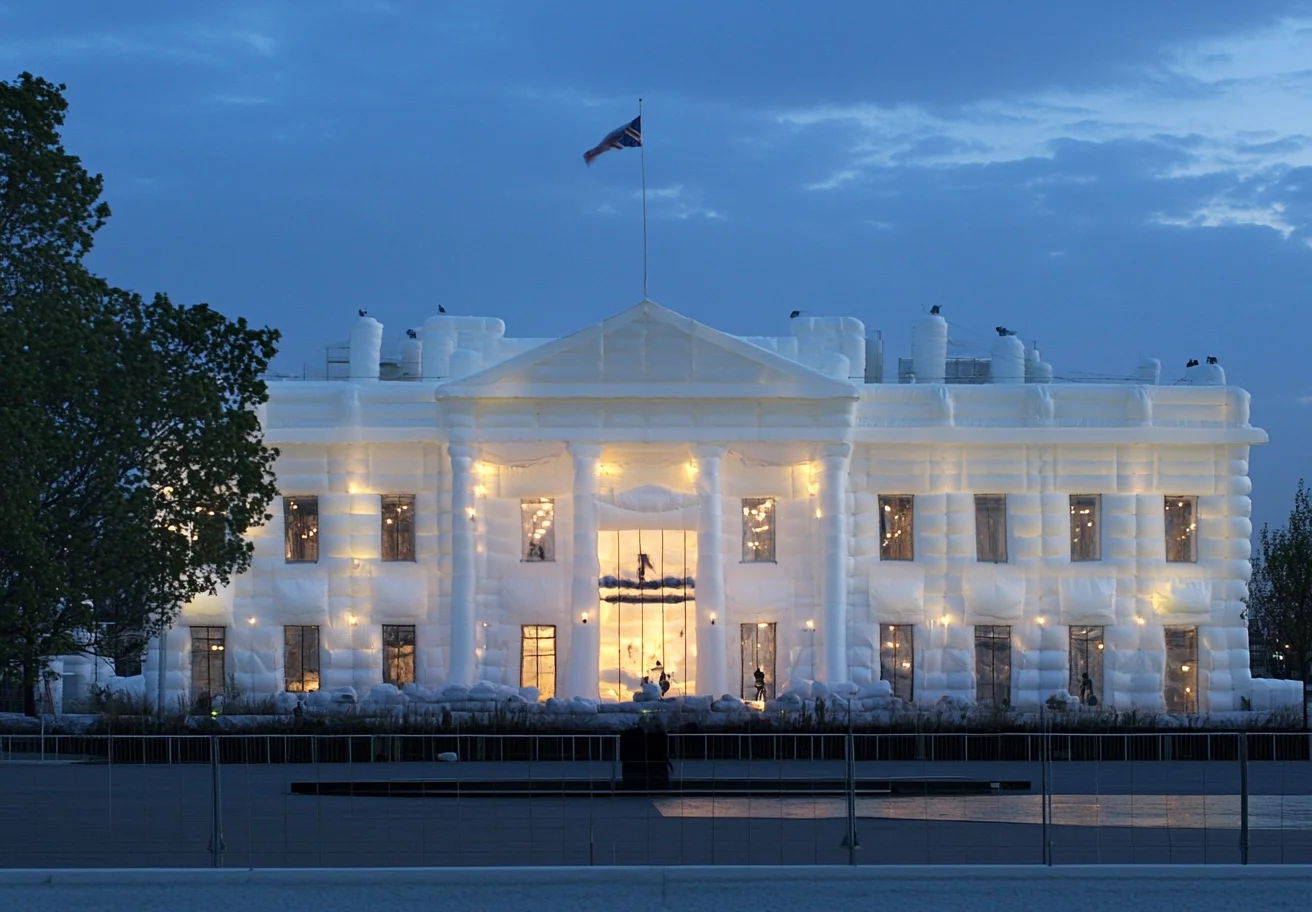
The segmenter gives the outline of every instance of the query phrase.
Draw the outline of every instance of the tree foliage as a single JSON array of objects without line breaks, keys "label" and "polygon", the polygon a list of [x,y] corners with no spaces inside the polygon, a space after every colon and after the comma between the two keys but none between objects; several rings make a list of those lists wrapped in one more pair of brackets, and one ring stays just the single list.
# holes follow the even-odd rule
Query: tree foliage
[{"label": "tree foliage", "polygon": [[1270,650],[1276,670],[1288,677],[1306,681],[1312,662],[1312,495],[1300,480],[1286,527],[1274,529],[1264,526],[1259,534],[1257,551],[1252,561],[1253,571],[1249,589],[1249,631]]},{"label": "tree foliage", "polygon": [[261,377],[275,351],[278,332],[230,320],[207,306],[180,307],[161,294],[148,301],[92,275],[81,262],[110,213],[99,197],[102,181],[61,147],[65,88],[24,73],[13,83],[0,82],[0,474],[0,670],[20,668],[30,711],[36,678],[51,656],[100,649],[105,620],[140,639],[173,622],[182,603],[219,587],[249,566],[252,547],[245,532],[269,519],[266,509],[276,493],[271,467],[277,452],[264,446],[255,409],[268,398]]}]

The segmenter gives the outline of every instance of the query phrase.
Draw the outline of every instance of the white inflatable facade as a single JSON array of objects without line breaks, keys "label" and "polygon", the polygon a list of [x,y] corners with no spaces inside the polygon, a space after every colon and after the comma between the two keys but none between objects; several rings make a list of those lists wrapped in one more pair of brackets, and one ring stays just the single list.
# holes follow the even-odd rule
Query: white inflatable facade
[{"label": "white inflatable facade", "polygon": [[917,324],[905,383],[881,383],[882,363],[868,373],[866,328],[855,318],[795,318],[784,337],[736,338],[645,301],[604,322],[559,340],[505,339],[501,320],[438,314],[384,360],[381,325],[362,315],[349,341],[349,369],[326,381],[273,381],[263,421],[267,442],[280,448],[274,522],[254,532],[254,567],[219,596],[197,600],[147,658],[145,692],[192,698],[233,689],[256,696],[301,691],[366,693],[386,682],[409,690],[457,687],[606,701],[631,700],[634,692],[757,698],[888,689],[909,703],[990,700],[1024,710],[1066,693],[1107,708],[1210,712],[1266,708],[1274,698],[1251,680],[1244,606],[1250,549],[1249,448],[1267,437],[1249,423],[1249,398],[1210,363],[1177,385],[1158,385],[1161,367],[1150,361],[1120,384],[1060,384],[1035,350],[1002,333],[976,383],[947,361],[947,323],[935,313]]}]

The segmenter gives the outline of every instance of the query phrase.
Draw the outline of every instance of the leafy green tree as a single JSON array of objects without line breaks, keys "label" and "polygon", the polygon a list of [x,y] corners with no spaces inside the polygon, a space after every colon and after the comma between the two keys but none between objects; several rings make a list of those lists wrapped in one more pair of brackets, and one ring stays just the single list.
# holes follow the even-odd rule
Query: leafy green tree
[{"label": "leafy green tree", "polygon": [[264,446],[255,408],[268,399],[262,375],[275,351],[277,331],[230,320],[205,305],[181,307],[158,294],[150,302],[92,275],[81,262],[110,213],[99,197],[103,181],[64,150],[59,137],[66,109],[63,87],[25,73],[12,83],[0,82],[0,669],[21,679],[28,714],[36,713],[35,689],[51,656],[99,650],[108,639],[98,632],[105,619],[137,638],[154,635],[175,620],[181,605],[203,592],[211,592],[248,567],[252,548],[245,532],[269,519],[266,509],[276,492],[271,468],[277,452]]},{"label": "leafy green tree", "polygon": [[[1259,534],[1257,550],[1252,560],[1253,572],[1249,587],[1248,616],[1251,636],[1266,646],[1272,655],[1274,670],[1286,677],[1306,682],[1312,665],[1312,495],[1300,480],[1286,527],[1274,529],[1264,525]],[[1304,704],[1304,720],[1306,728],[1307,708]]]}]

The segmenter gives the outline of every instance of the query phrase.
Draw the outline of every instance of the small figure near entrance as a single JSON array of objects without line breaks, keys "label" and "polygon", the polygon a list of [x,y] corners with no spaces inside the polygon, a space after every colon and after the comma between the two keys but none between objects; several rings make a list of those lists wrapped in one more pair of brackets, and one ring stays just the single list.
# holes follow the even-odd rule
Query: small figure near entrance
[{"label": "small figure near entrance", "polygon": [[[662,697],[667,694],[671,686],[671,680],[667,673],[662,663],[658,659],[650,670],[652,675],[657,676],[657,681]],[[644,678],[645,683],[649,678]]]},{"label": "small figure near entrance", "polygon": [[766,677],[762,668],[758,666],[754,672],[755,692],[755,700],[762,701],[766,699]]},{"label": "small figure near entrance", "polygon": [[1080,683],[1079,692],[1079,700],[1082,705],[1091,706],[1096,706],[1098,701],[1093,692],[1093,686],[1088,672],[1084,672]]}]

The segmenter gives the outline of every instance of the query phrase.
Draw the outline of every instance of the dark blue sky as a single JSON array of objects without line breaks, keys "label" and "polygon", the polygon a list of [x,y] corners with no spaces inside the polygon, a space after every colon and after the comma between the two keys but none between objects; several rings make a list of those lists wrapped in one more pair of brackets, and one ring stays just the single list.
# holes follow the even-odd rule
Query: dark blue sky
[{"label": "dark blue sky", "polygon": [[1257,521],[1282,521],[1312,438],[1312,384],[1304,368],[1312,319],[1306,306],[1312,270],[1312,3],[1269,0],[1100,0],[1099,4],[942,2],[781,6],[736,0],[652,4],[342,0],[202,3],[0,0],[0,71],[7,79],[25,69],[69,85],[68,146],[104,176],[114,216],[93,253],[93,268],[119,285],[213,306],[284,331],[280,371],[321,364],[324,344],[344,338],[357,307],[369,309],[395,338],[436,309],[503,316],[512,335],[563,335],[636,303],[642,288],[637,152],[611,152],[586,169],[580,154],[635,112],[637,95],[645,96],[652,299],[721,329],[746,334],[783,334],[789,309],[855,315],[885,334],[890,360],[907,352],[910,321],[930,304],[942,304],[967,354],[999,323],[1020,330],[1066,378],[1129,375],[1141,354],[1161,357],[1167,382],[1182,375],[1185,359],[1215,355],[1254,396],[1254,417],[1273,437],[1253,458]]}]

